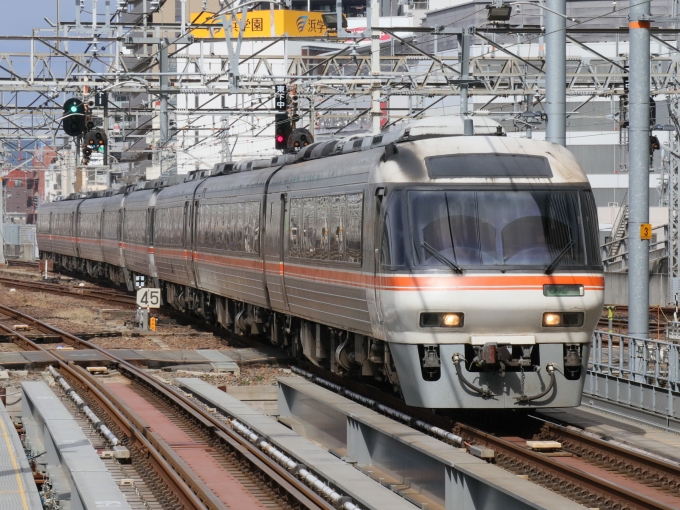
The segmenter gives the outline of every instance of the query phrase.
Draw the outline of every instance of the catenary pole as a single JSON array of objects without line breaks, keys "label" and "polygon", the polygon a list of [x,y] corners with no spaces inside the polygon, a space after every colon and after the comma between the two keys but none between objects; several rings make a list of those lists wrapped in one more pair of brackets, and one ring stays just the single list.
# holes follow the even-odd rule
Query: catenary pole
[{"label": "catenary pole", "polygon": [[566,19],[556,13],[566,15],[566,0],[546,0],[546,7],[551,10],[546,10],[545,16],[546,22],[545,30],[546,52],[546,112],[548,119],[546,130],[546,140],[566,147]]},{"label": "catenary pole", "polygon": [[[649,223],[650,112],[649,108],[650,84],[650,2],[645,0],[630,0],[629,37],[630,42],[629,57],[629,262],[628,285],[629,313],[629,335],[647,338],[649,325],[649,241],[642,238],[642,228]],[[641,369],[636,362],[637,380],[645,380],[640,374]],[[634,362],[642,361],[637,351],[632,354]],[[642,346],[638,345],[636,350],[641,350]]]}]

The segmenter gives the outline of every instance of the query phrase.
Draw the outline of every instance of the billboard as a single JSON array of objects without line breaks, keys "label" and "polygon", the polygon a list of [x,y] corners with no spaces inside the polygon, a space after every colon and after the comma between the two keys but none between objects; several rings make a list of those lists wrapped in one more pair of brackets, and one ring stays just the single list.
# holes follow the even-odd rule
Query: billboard
[{"label": "billboard", "polygon": [[[261,10],[248,12],[243,37],[247,38],[278,37],[286,35],[290,37],[317,37],[326,35],[327,28],[322,17],[323,12],[316,12],[285,10]],[[215,24],[215,28],[204,27],[193,29],[191,32],[196,39],[209,38],[224,38],[222,23],[223,17],[212,18],[213,14],[207,12],[191,13],[192,24]],[[238,23],[241,19],[241,13],[234,15],[228,14],[226,18],[232,22],[232,37],[237,37],[239,29]]]}]

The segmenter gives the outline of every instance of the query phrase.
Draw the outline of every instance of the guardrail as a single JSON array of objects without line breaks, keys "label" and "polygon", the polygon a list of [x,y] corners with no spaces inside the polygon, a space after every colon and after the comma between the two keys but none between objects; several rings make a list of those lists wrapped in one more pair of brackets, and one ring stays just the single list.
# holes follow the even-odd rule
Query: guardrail
[{"label": "guardrail", "polygon": [[[594,331],[584,391],[584,401],[593,396],[605,407],[610,404],[622,407],[627,415],[637,416],[636,411],[643,413],[646,421],[654,421],[671,428],[673,422],[678,419],[676,428],[680,429],[680,359],[680,344],[670,341],[655,340],[602,331]],[[661,420],[652,420],[652,416]]]},{"label": "guardrail", "polygon": [[[600,246],[602,261],[606,272],[619,271],[626,271],[628,268],[628,259],[629,253],[627,249],[629,235],[603,244]],[[668,252],[669,226],[666,224],[652,228],[652,232],[663,231],[662,239],[650,243],[649,247],[650,255],[650,262],[661,259],[667,256]],[[620,245],[615,255],[609,255],[610,248],[617,244]]]}]

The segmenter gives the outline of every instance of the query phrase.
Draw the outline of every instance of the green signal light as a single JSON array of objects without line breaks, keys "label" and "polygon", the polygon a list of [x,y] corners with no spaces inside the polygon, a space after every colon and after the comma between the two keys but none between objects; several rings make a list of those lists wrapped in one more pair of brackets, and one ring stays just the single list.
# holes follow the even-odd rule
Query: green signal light
[{"label": "green signal light", "polygon": [[78,111],[78,107],[76,105],[72,105],[70,108],[70,110],[72,113],[76,113]]}]

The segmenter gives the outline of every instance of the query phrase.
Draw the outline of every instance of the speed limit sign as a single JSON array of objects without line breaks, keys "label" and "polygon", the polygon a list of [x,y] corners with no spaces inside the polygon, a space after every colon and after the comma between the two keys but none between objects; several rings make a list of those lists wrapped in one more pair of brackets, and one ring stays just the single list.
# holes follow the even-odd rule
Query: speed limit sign
[{"label": "speed limit sign", "polygon": [[136,302],[139,307],[148,308],[160,308],[161,302],[161,290],[154,288],[142,288],[137,291]]}]

